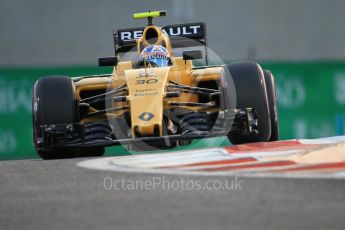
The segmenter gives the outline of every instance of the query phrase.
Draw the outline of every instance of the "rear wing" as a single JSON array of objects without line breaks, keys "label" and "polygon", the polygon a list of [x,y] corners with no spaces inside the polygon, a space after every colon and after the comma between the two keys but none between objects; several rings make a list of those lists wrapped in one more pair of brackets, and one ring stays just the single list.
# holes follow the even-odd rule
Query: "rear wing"
[{"label": "rear wing", "polygon": [[[168,34],[173,48],[185,48],[190,47],[201,46],[204,48],[206,65],[208,65],[207,50],[207,37],[206,24],[202,22],[197,23],[177,24],[173,25],[169,25],[162,28],[162,30]],[[137,28],[133,28],[114,30],[113,33],[115,49],[115,56],[119,59],[120,53],[125,53],[131,51],[136,45],[136,40],[142,36],[143,31],[146,27],[139,27]]]}]

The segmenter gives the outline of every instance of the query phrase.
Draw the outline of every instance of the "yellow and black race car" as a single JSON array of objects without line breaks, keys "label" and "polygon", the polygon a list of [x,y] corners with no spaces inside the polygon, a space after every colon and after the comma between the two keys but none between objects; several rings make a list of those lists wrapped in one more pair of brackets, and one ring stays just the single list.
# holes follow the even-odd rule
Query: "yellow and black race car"
[{"label": "yellow and black race car", "polygon": [[[165,10],[134,14],[134,19],[148,18],[148,25],[143,28],[122,29],[114,31],[115,57],[99,58],[99,66],[114,66],[112,74],[87,76],[72,78],[65,76],[50,76],[39,79],[33,87],[32,107],[33,115],[33,139],[35,148],[40,157],[47,159],[81,156],[102,156],[106,147],[121,144],[134,151],[171,148],[189,144],[194,139],[219,136],[227,136],[233,144],[277,140],[279,136],[274,78],[269,71],[263,70],[256,62],[239,62],[208,66],[208,54],[205,23],[191,23],[165,26],[161,28],[152,23],[153,18],[166,15]],[[192,60],[205,61],[205,65],[194,66]]]}]

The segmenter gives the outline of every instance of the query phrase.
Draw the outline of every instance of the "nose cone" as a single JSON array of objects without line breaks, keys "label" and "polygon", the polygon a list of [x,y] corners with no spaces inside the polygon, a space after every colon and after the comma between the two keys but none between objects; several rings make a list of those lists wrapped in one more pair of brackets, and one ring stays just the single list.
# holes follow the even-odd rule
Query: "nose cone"
[{"label": "nose cone", "polygon": [[165,91],[165,87],[167,83],[170,67],[164,67],[160,68],[140,69],[125,70],[127,84],[129,91],[129,96],[132,130],[132,137],[134,138],[139,135],[142,136],[149,136],[162,135],[163,108],[163,102]]}]

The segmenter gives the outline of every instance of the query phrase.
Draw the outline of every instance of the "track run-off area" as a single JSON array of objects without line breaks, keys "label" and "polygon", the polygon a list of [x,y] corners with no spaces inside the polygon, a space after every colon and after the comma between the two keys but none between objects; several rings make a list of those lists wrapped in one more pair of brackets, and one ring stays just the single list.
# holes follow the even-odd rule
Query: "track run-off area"
[{"label": "track run-off area", "polygon": [[255,143],[216,148],[183,151],[157,154],[146,154],[126,156],[95,159],[79,162],[77,166],[93,169],[119,171],[125,172],[150,173],[204,175],[227,175],[279,177],[334,178],[345,178],[345,136],[329,137],[330,138],[290,140],[273,142]]}]

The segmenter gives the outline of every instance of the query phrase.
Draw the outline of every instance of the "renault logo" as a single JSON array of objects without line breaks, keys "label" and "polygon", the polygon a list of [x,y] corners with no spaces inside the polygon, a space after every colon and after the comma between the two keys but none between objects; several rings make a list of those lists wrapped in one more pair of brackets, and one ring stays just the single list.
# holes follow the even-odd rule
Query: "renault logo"
[{"label": "renault logo", "polygon": [[144,121],[149,121],[155,116],[151,113],[149,112],[145,112],[141,114],[138,118]]}]

